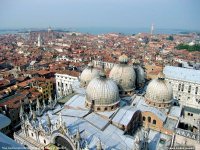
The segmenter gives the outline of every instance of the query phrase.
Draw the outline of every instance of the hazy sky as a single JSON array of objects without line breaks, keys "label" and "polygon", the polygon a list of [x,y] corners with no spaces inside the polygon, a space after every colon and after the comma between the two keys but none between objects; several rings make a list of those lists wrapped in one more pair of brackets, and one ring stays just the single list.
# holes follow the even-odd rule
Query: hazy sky
[{"label": "hazy sky", "polygon": [[160,28],[183,29],[187,29],[200,30],[200,0],[0,0],[0,28],[12,28],[47,27],[75,27],[128,27],[133,28],[150,27],[153,22],[156,27]]}]

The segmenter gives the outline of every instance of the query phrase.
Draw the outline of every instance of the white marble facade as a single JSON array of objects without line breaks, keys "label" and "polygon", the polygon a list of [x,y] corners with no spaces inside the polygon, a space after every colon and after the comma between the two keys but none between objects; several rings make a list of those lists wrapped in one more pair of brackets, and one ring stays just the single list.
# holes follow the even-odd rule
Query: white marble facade
[{"label": "white marble facade", "polygon": [[71,76],[66,74],[60,74],[56,73],[55,75],[56,81],[56,93],[57,97],[61,97],[69,94],[72,93],[72,84],[76,81],[78,81],[78,77]]}]

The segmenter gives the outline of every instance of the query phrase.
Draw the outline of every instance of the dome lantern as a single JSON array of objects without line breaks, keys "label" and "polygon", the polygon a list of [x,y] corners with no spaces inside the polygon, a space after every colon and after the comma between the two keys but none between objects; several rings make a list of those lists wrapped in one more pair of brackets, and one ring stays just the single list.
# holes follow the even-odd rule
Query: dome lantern
[{"label": "dome lantern", "polygon": [[128,57],[124,54],[119,57],[119,62],[122,64],[127,64],[128,62]]}]

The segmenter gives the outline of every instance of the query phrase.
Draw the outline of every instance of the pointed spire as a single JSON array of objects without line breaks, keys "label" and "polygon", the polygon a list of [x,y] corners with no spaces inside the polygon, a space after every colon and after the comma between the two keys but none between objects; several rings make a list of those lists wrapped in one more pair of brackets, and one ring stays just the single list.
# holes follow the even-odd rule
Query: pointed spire
[{"label": "pointed spire", "polygon": [[102,150],[101,140],[99,139],[97,143],[96,148],[98,150]]},{"label": "pointed spire", "polygon": [[31,104],[29,104],[30,113],[33,114],[33,112]]},{"label": "pointed spire", "polygon": [[24,115],[24,109],[22,104],[21,103],[20,110],[20,118],[22,119]]},{"label": "pointed spire", "polygon": [[85,146],[84,150],[89,150],[89,145],[87,141],[85,141]]},{"label": "pointed spire", "polygon": [[76,134],[76,140],[79,141],[80,141],[81,137],[80,134],[79,129],[78,127]]},{"label": "pointed spire", "polygon": [[51,120],[49,116],[49,114],[47,114],[47,124],[50,129],[51,126]]},{"label": "pointed spire", "polygon": [[141,150],[141,144],[140,146],[141,143],[139,135],[137,135],[134,140],[134,146],[133,150]]},{"label": "pointed spire", "polygon": [[43,101],[43,107],[46,108],[46,104],[44,98]]},{"label": "pointed spire", "polygon": [[39,110],[41,107],[38,97],[37,99],[36,106],[36,110]]},{"label": "pointed spire", "polygon": [[63,121],[61,111],[59,114],[59,124],[62,125]]},{"label": "pointed spire", "polygon": [[57,95],[55,93],[54,102],[56,105],[57,103]]},{"label": "pointed spire", "polygon": [[51,103],[53,102],[51,94],[49,94],[49,101],[48,99],[49,104],[53,104]]},{"label": "pointed spire", "polygon": [[36,120],[37,119],[35,111],[33,111],[33,120]]}]

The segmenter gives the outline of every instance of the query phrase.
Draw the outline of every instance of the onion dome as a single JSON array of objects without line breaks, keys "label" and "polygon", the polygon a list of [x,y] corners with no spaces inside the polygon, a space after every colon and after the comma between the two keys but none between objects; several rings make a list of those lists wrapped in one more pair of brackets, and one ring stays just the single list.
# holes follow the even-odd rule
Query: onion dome
[{"label": "onion dome", "polygon": [[90,81],[94,78],[98,77],[99,76],[99,72],[95,67],[94,69],[93,64],[91,61],[88,65],[88,67],[86,67],[83,71],[80,76],[80,80],[81,86],[86,87]]},{"label": "onion dome", "polygon": [[133,94],[134,93],[135,85],[136,75],[133,67],[127,64],[128,63],[128,59],[126,55],[123,55],[119,57],[119,59],[120,63],[115,65],[110,72],[109,77],[114,80],[117,84],[119,88],[119,92],[121,96],[128,96]]},{"label": "onion dome", "polygon": [[96,111],[110,111],[116,108],[117,108],[118,105],[120,100],[119,95],[119,91],[117,85],[113,80],[109,79],[107,79],[105,73],[103,72],[101,72],[99,77],[93,79],[88,85],[86,91],[86,107],[88,107]]},{"label": "onion dome", "polygon": [[166,107],[170,107],[173,96],[172,88],[170,84],[166,82],[165,77],[164,79],[164,75],[161,71],[159,74],[157,79],[153,79],[149,84],[147,87],[145,98],[147,103],[156,107],[162,108]]}]

